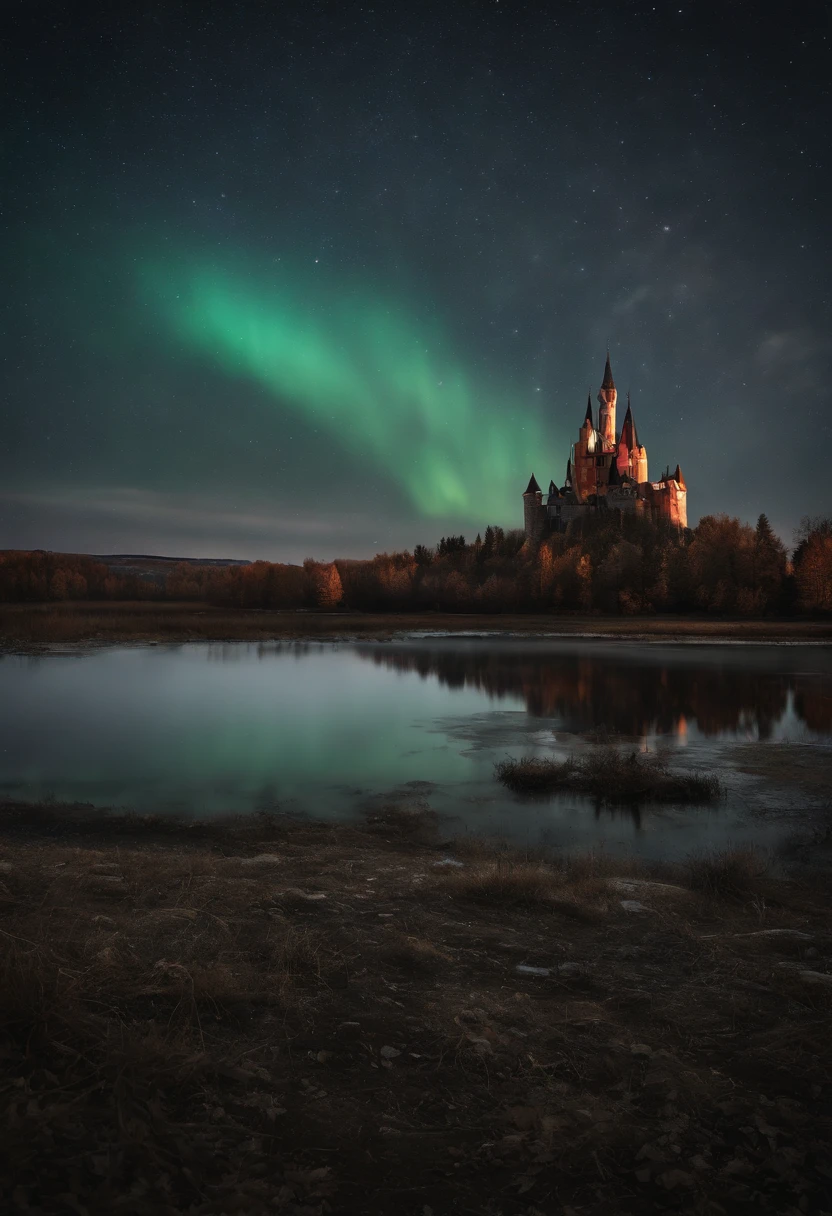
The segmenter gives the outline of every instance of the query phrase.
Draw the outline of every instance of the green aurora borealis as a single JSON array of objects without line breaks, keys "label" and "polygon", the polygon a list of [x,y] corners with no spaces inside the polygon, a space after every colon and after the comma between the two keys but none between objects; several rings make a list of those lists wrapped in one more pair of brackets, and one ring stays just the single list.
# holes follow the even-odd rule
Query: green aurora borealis
[{"label": "green aurora borealis", "polygon": [[828,513],[832,304],[829,288],[829,82],[817,65],[830,39],[828,12],[790,13],[788,23],[748,22],[747,6],[454,4],[328,5],[66,3],[10,5],[4,77],[3,291],[0,295],[3,430],[0,434],[0,547],[303,561],[435,545],[441,535],[521,527],[527,478],[562,483],[570,445],[600,384],[608,342],[621,403],[629,392],[652,475],[679,461],[689,484],[688,519],[722,511],[752,521],[763,511],[787,541],[802,516]]},{"label": "green aurora borealis", "polygon": [[267,389],[276,409],[296,411],[320,426],[328,443],[338,444],[399,484],[409,501],[425,517],[451,516],[483,526],[483,494],[487,493],[489,518],[510,520],[518,514],[519,492],[544,448],[543,430],[528,393],[525,402],[471,374],[453,350],[450,338],[433,319],[429,324],[413,316],[405,306],[335,282],[312,292],[300,273],[282,271],[274,287],[258,286],[255,277],[195,264],[180,276],[160,263],[150,263],[142,276],[146,297],[159,311],[171,337],[219,368],[226,376],[249,378]]}]

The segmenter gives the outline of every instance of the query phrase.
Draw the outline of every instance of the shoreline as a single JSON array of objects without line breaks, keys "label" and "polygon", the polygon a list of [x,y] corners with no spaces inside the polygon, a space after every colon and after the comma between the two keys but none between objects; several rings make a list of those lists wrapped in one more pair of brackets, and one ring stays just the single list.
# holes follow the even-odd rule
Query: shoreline
[{"label": "shoreline", "polygon": [[758,620],[636,616],[628,617],[536,615],[416,614],[321,613],[251,609],[229,610],[191,603],[136,602],[76,603],[0,605],[0,653],[24,652],[59,645],[99,645],[129,643],[233,642],[386,640],[423,635],[432,638],[447,636],[625,640],[641,643],[732,644],[832,645],[832,620],[787,619]]}]

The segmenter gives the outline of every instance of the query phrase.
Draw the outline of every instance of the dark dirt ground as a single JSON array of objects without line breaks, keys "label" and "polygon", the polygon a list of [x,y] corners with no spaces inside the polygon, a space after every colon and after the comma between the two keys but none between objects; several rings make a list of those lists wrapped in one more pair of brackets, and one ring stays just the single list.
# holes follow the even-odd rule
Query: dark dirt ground
[{"label": "dark dirt ground", "polygon": [[3,1124],[2,1211],[37,1213],[238,1213],[532,1216],[607,1216],[634,1212],[815,1214],[832,1211],[829,1013],[832,1006],[832,914],[824,875],[773,877],[760,857],[739,853],[651,871],[596,855],[569,861],[514,855],[475,840],[439,841],[430,818],[384,810],[362,825],[333,826],[267,818],[193,827],[101,816],[86,808],[6,806],[0,811],[0,1118]]}]

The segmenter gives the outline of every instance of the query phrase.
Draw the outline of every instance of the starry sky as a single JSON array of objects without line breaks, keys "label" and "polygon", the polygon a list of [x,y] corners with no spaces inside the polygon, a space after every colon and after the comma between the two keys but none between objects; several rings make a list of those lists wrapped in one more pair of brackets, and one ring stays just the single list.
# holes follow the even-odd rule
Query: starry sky
[{"label": "starry sky", "polygon": [[569,446],[601,381],[607,343],[621,403],[628,389],[653,478],[679,461],[688,483],[689,521],[723,510],[753,522],[762,510],[788,543],[801,516],[830,510],[832,335],[830,302],[829,5],[793,3],[779,13],[746,0],[543,4],[490,0],[306,3],[41,3],[6,4],[2,94],[2,430],[0,434],[0,547],[298,560],[369,555],[495,524],[522,526],[522,493],[530,474],[562,483]]}]

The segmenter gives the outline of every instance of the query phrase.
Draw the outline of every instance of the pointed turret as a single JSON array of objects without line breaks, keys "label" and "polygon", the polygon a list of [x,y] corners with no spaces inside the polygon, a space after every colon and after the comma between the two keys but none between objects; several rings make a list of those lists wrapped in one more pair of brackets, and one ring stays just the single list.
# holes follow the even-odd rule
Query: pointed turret
[{"label": "pointed turret", "polygon": [[526,539],[531,542],[535,542],[539,540],[545,528],[546,518],[546,510],[542,503],[542,492],[533,473],[523,495],[524,503],[524,528]]},{"label": "pointed turret", "polygon": [[686,484],[678,462],[673,476],[674,480],[678,483],[681,489],[686,489]]},{"label": "pointed turret", "polygon": [[625,416],[621,434],[621,441],[631,450],[639,446],[638,436],[630,401],[630,395],[628,391],[627,398],[627,410]]},{"label": "pointed turret", "polygon": [[634,465],[637,459],[638,440],[628,392],[628,405],[617,446],[616,463],[619,473],[623,475],[632,475],[634,471]]},{"label": "pointed turret", "polygon": [[584,425],[590,424],[588,425],[592,428],[594,424],[593,419],[591,395],[591,389],[588,395],[587,407],[585,416]]},{"label": "pointed turret", "polygon": [[620,475],[631,477],[635,482],[640,484],[647,481],[648,477],[646,449],[640,444],[630,400],[629,392],[627,409],[617,447],[616,462]]},{"label": "pointed turret", "polygon": [[598,430],[601,436],[604,451],[610,452],[615,450],[616,438],[616,410],[617,392],[612,375],[608,350],[607,355],[603,382],[598,394],[599,408]]},{"label": "pointed turret", "polygon": [[565,488],[570,489],[572,488],[572,480],[573,476],[572,469],[572,462],[570,457],[567,462],[565,484]]}]

